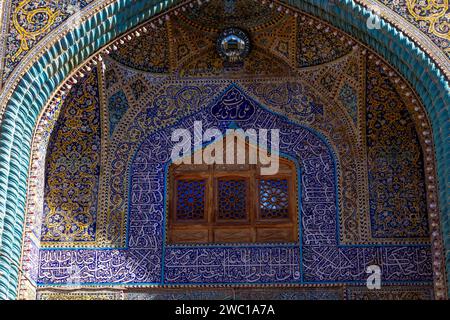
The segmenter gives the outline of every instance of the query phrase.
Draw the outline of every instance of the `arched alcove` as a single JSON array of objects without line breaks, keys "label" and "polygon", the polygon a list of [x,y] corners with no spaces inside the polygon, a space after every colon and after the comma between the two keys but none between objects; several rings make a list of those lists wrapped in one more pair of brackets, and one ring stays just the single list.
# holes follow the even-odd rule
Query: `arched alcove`
[{"label": "arched alcove", "polygon": [[[32,131],[39,114],[60,83],[77,67],[104,45],[111,43],[113,39],[161,10],[169,6],[169,2],[159,5],[144,1],[127,4],[123,1],[118,1],[96,13],[95,17],[86,20],[81,28],[62,36],[58,43],[41,56],[17,84],[14,91],[9,91],[10,95],[4,97],[7,102],[1,129],[2,145],[0,153],[5,162],[1,182],[2,195],[1,203],[6,213],[3,222],[5,226],[2,236],[2,251],[11,255],[12,259],[18,260],[20,251],[24,217],[25,195]],[[433,212],[437,208],[445,214],[448,210],[446,206],[446,171],[445,164],[447,151],[446,137],[444,129],[447,116],[448,96],[448,85],[443,75],[424,54],[387,22],[381,21],[382,33],[372,33],[366,30],[364,25],[369,13],[360,6],[350,1],[333,6],[329,6],[324,2],[312,4],[308,2],[291,3],[296,7],[316,15],[342,29],[373,48],[395,67],[412,85],[423,102],[433,127],[423,130],[424,142],[428,145],[436,144],[436,159],[435,161],[433,147],[425,147],[426,166],[431,165],[430,180],[434,179],[433,169],[436,160],[440,188],[440,206],[435,198],[427,204]],[[5,269],[0,281],[3,292],[9,296],[15,297],[18,267]],[[439,230],[433,235],[435,250],[441,254]],[[409,70],[407,66],[417,59],[417,68]],[[444,287],[441,273],[435,277],[441,279],[438,285],[441,291]],[[418,105],[419,116],[426,117]],[[2,254],[3,266],[8,264]],[[408,96],[415,95],[410,92],[404,92]],[[433,139],[427,139],[433,132]],[[310,256],[312,260],[315,254],[311,252]],[[417,56],[410,53],[417,52]]]}]

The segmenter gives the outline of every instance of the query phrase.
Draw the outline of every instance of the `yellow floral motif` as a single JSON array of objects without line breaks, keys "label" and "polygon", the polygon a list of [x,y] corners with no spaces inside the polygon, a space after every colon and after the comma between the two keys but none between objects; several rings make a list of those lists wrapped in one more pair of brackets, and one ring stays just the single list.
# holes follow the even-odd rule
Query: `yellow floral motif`
[{"label": "yellow floral motif", "polygon": [[[15,54],[11,56],[11,60],[14,61],[24,52],[28,51],[30,49],[28,43],[29,40],[35,40],[39,36],[47,32],[55,22],[56,18],[62,14],[59,10],[53,10],[47,7],[41,7],[33,9],[28,9],[26,8],[32,0],[22,0],[17,6],[12,17],[12,20],[14,27],[19,33],[20,46]],[[30,30],[25,26],[21,24],[20,17],[24,15],[26,23],[36,29],[38,15],[46,16],[46,20],[41,27],[34,30]]]},{"label": "yellow floral motif", "polygon": [[417,21],[424,21],[429,23],[429,32],[439,37],[450,41],[450,22],[449,0],[407,0],[407,4],[408,10],[413,17]]}]

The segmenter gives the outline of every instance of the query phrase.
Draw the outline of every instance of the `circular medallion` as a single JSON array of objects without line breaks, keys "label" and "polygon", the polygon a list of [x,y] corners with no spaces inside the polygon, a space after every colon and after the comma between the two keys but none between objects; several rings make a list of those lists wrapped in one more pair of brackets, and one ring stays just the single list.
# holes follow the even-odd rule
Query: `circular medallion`
[{"label": "circular medallion", "polygon": [[247,34],[243,30],[236,28],[227,28],[221,32],[217,40],[217,49],[221,57],[223,57],[226,61],[231,62],[239,62],[243,60],[249,53],[250,49],[250,40]]}]

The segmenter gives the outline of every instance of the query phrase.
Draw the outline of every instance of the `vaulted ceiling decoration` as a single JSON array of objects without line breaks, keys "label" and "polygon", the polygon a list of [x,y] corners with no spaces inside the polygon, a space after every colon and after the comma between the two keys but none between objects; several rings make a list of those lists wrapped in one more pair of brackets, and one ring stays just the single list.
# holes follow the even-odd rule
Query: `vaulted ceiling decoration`
[{"label": "vaulted ceiling decoration", "polygon": [[[12,72],[38,43],[59,26],[63,24],[69,29],[77,26],[81,22],[84,11],[106,5],[112,1],[108,0],[81,0],[67,1],[45,0],[4,0],[0,6],[0,21],[2,21],[2,38],[0,44],[0,58],[4,59],[0,84],[4,84]],[[427,37],[450,58],[450,29],[448,25],[448,19],[449,5],[448,1],[432,1],[430,4],[416,0],[376,0],[362,3],[379,12],[380,8],[389,8],[395,23],[395,14],[404,18],[410,23],[412,29],[419,29],[413,31],[415,39]],[[268,6],[263,6],[254,13],[252,6],[245,1],[226,0],[216,4],[207,4],[199,9],[195,6],[191,7],[186,17],[189,21],[195,21],[198,27],[206,31],[218,31],[227,26],[239,23],[243,28],[254,31],[260,26],[264,26],[273,22],[277,17]],[[211,29],[211,22],[212,21],[228,21],[222,25],[220,23]]]},{"label": "vaulted ceiling decoration", "polygon": [[249,33],[252,49],[249,55],[244,61],[243,69],[245,74],[251,75],[260,74],[283,75],[292,73],[295,69],[313,66],[333,61],[351,52],[356,44],[351,38],[336,30],[314,21],[304,16],[286,16],[266,6],[262,6],[253,14],[249,13],[251,1],[238,1],[232,11],[226,11],[223,1],[212,1],[199,8],[188,13],[180,13],[177,18],[164,21],[156,30],[156,37],[154,32],[145,34],[128,42],[110,54],[117,61],[127,66],[138,70],[156,73],[165,73],[176,72],[184,76],[196,76],[211,74],[217,75],[233,73],[237,70],[229,70],[216,49],[216,42],[223,28],[229,28],[239,21],[245,22],[238,25]]}]

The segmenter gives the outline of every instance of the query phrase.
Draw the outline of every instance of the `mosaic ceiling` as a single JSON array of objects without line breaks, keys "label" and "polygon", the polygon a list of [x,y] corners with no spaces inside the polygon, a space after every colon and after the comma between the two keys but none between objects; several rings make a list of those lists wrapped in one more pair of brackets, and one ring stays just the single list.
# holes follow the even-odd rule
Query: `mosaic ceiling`
[{"label": "mosaic ceiling", "polygon": [[[91,5],[103,2],[107,5],[110,1],[105,0],[6,0],[0,4],[2,23],[0,50],[0,55],[3,61],[0,85],[4,84],[13,71],[37,44],[60,25],[69,20],[68,27],[75,26],[81,21],[82,11]],[[361,1],[361,3],[366,4],[376,11],[378,6],[386,6],[398,15],[403,17],[411,24],[410,28],[417,29],[415,38],[427,37],[450,58],[449,1],[389,0],[380,1]],[[210,11],[202,18],[196,18],[198,25],[211,32],[211,19],[216,20],[228,14],[227,20],[220,20],[231,24],[238,23],[243,27],[251,29],[270,22],[267,13],[268,7],[259,11],[257,15],[260,19],[253,19],[251,5],[246,5],[247,1],[229,0],[220,2],[219,7],[215,8],[210,5]],[[229,14],[236,5],[240,10],[240,17]],[[195,8],[189,14],[188,19],[196,17],[197,13]],[[223,26],[218,23],[215,28],[221,29]]]},{"label": "mosaic ceiling", "polygon": [[[244,63],[244,70],[239,70],[239,75],[245,74],[252,75],[260,74],[287,75],[297,68],[312,66],[329,62],[342,57],[352,51],[354,44],[348,37],[337,36],[337,32],[326,32],[312,22],[271,11],[267,12],[267,8],[263,7],[250,18],[244,24],[251,36],[251,41],[254,48]],[[219,12],[225,9],[216,6],[217,2],[211,2],[202,7],[204,16],[197,14],[202,18],[197,18],[194,14],[186,15],[178,15],[179,19],[172,19],[163,23],[156,31],[157,36],[153,33],[144,35],[129,42],[110,55],[116,60],[126,66],[139,70],[156,73],[165,73],[174,72],[180,75],[218,75],[231,72],[223,65],[223,60],[216,50],[216,40],[222,28],[206,28],[203,24],[213,25],[213,20],[205,21],[210,11]],[[228,27],[234,25],[233,19],[229,23],[226,14],[220,15],[216,14],[216,18],[227,23],[222,23],[223,27]],[[234,15],[240,19],[245,19],[246,9],[244,5],[242,16]],[[238,4],[235,11],[231,11],[240,13],[241,8]],[[242,4],[247,4],[252,2],[238,2]]]},{"label": "mosaic ceiling", "polygon": [[[64,122],[57,126],[52,137],[64,145],[55,150],[50,143],[47,159],[45,199],[42,233],[37,282],[41,285],[63,285],[71,279],[74,266],[80,271],[79,282],[89,284],[115,283],[146,284],[223,284],[230,283],[277,284],[342,283],[348,281],[363,282],[366,264],[382,265],[386,283],[429,284],[432,278],[426,209],[421,206],[424,194],[420,146],[405,106],[399,99],[390,98],[395,91],[391,83],[381,84],[383,92],[378,91],[378,83],[386,81],[374,62],[369,62],[368,76],[368,110],[360,109],[363,104],[356,103],[357,123],[375,139],[359,147],[367,150],[368,168],[347,174],[347,162],[365,155],[356,155],[361,133],[352,136],[353,123],[347,109],[326,102],[325,96],[295,78],[254,77],[250,80],[241,79],[184,77],[158,79],[121,67],[110,61],[105,69],[113,69],[117,81],[104,91],[108,98],[101,122],[86,123],[87,112],[73,113],[69,103],[62,106],[61,116],[89,127],[73,136],[70,143],[64,141]],[[216,94],[226,98],[228,90],[235,90],[256,106],[253,112],[239,122],[241,128],[281,127],[281,152],[299,161],[304,173],[299,187],[303,193],[301,217],[303,227],[301,244],[271,244],[255,247],[246,245],[214,247],[204,246],[171,246],[164,243],[165,199],[170,198],[166,187],[164,166],[170,159],[170,133],[173,129],[192,125],[193,120],[202,119],[204,124],[224,129],[237,119],[217,120],[213,115]],[[366,226],[371,229],[366,236],[359,217],[350,224],[353,204],[345,197],[338,203],[338,195],[352,193],[352,186],[358,195],[373,190],[368,199],[372,212]],[[59,155],[57,150],[92,148],[94,141],[102,141],[108,155],[101,163],[95,153],[68,158],[67,153]],[[103,165],[103,175],[99,175],[100,187],[98,210],[92,210],[92,202],[82,202],[86,194],[97,195],[97,181],[89,181],[91,162]],[[98,86],[94,76],[90,76],[73,89],[75,93],[83,91],[91,106],[101,109],[92,89]],[[335,98],[348,102],[348,87],[352,87],[351,81],[342,81]],[[406,124],[403,136],[384,136],[378,132]],[[145,84],[139,104],[134,102],[133,83],[138,80]],[[369,172],[368,187],[358,183],[356,177],[365,171]],[[81,186],[78,190],[64,186],[68,179]],[[344,238],[339,239],[336,232],[339,224]],[[105,118],[113,109],[123,111]],[[338,173],[349,180],[348,184],[338,178]],[[397,187],[406,194],[392,194]],[[341,132],[333,137],[329,134],[333,129]],[[321,133],[330,139],[328,143],[320,138]],[[101,247],[103,242],[109,250],[92,249]],[[387,162],[381,169],[375,165],[380,162]],[[62,192],[55,201],[55,190]],[[347,64],[345,71],[350,72],[352,66]],[[248,262],[254,267],[247,273]],[[355,233],[361,238],[356,240],[351,238]],[[356,162],[353,167],[361,166],[364,162]],[[111,119],[115,125],[111,136]],[[350,156],[344,152],[355,152],[355,156]],[[390,112],[383,109],[387,102]],[[411,148],[418,150],[411,156]],[[78,179],[69,168],[74,168]],[[91,248],[81,249],[87,243]],[[358,99],[356,90],[352,97]],[[76,205],[81,211],[71,209]],[[80,103],[80,111],[86,106]]]},{"label": "mosaic ceiling", "polygon": [[[152,32],[122,44],[73,87],[63,101],[44,113],[43,120],[51,118],[53,113],[60,114],[54,128],[47,126],[36,167],[46,167],[45,174],[30,174],[41,179],[42,193],[35,196],[41,204],[42,221],[38,221],[30,244],[34,253],[27,265],[33,280],[42,288],[41,299],[57,298],[58,293],[45,291],[47,286],[64,286],[75,281],[83,285],[165,285],[180,284],[217,285],[233,283],[314,285],[333,284],[338,286],[292,291],[291,297],[332,299],[389,298],[433,298],[433,260],[430,241],[422,148],[424,138],[418,135],[413,115],[414,105],[401,94],[402,80],[393,80],[394,71],[343,33],[303,15],[284,15],[266,6],[252,11],[248,1],[213,1],[198,9],[179,14],[176,18],[151,22],[157,26]],[[165,197],[170,197],[165,188],[164,164],[169,161],[167,151],[171,146],[170,133],[173,128],[191,125],[196,118],[225,129],[231,120],[219,121],[213,115],[213,108],[231,90],[256,107],[254,113],[240,120],[241,128],[276,126],[282,127],[281,150],[292,158],[299,159],[304,175],[298,186],[302,191],[302,209],[299,213],[303,228],[300,242],[292,244],[269,244],[264,246],[180,247],[167,245],[164,240]],[[243,65],[229,69],[215,50],[215,40],[221,29],[236,24],[249,32],[253,48]],[[346,283],[363,284],[367,264],[380,264],[390,287],[376,295],[359,286],[347,286]],[[99,298],[124,298],[119,292],[99,293]],[[227,297],[228,291],[198,293],[198,295]],[[185,293],[160,292],[160,297],[179,298]],[[128,298],[148,298],[151,293],[129,293]],[[267,290],[265,296],[282,297],[280,292]]]}]

